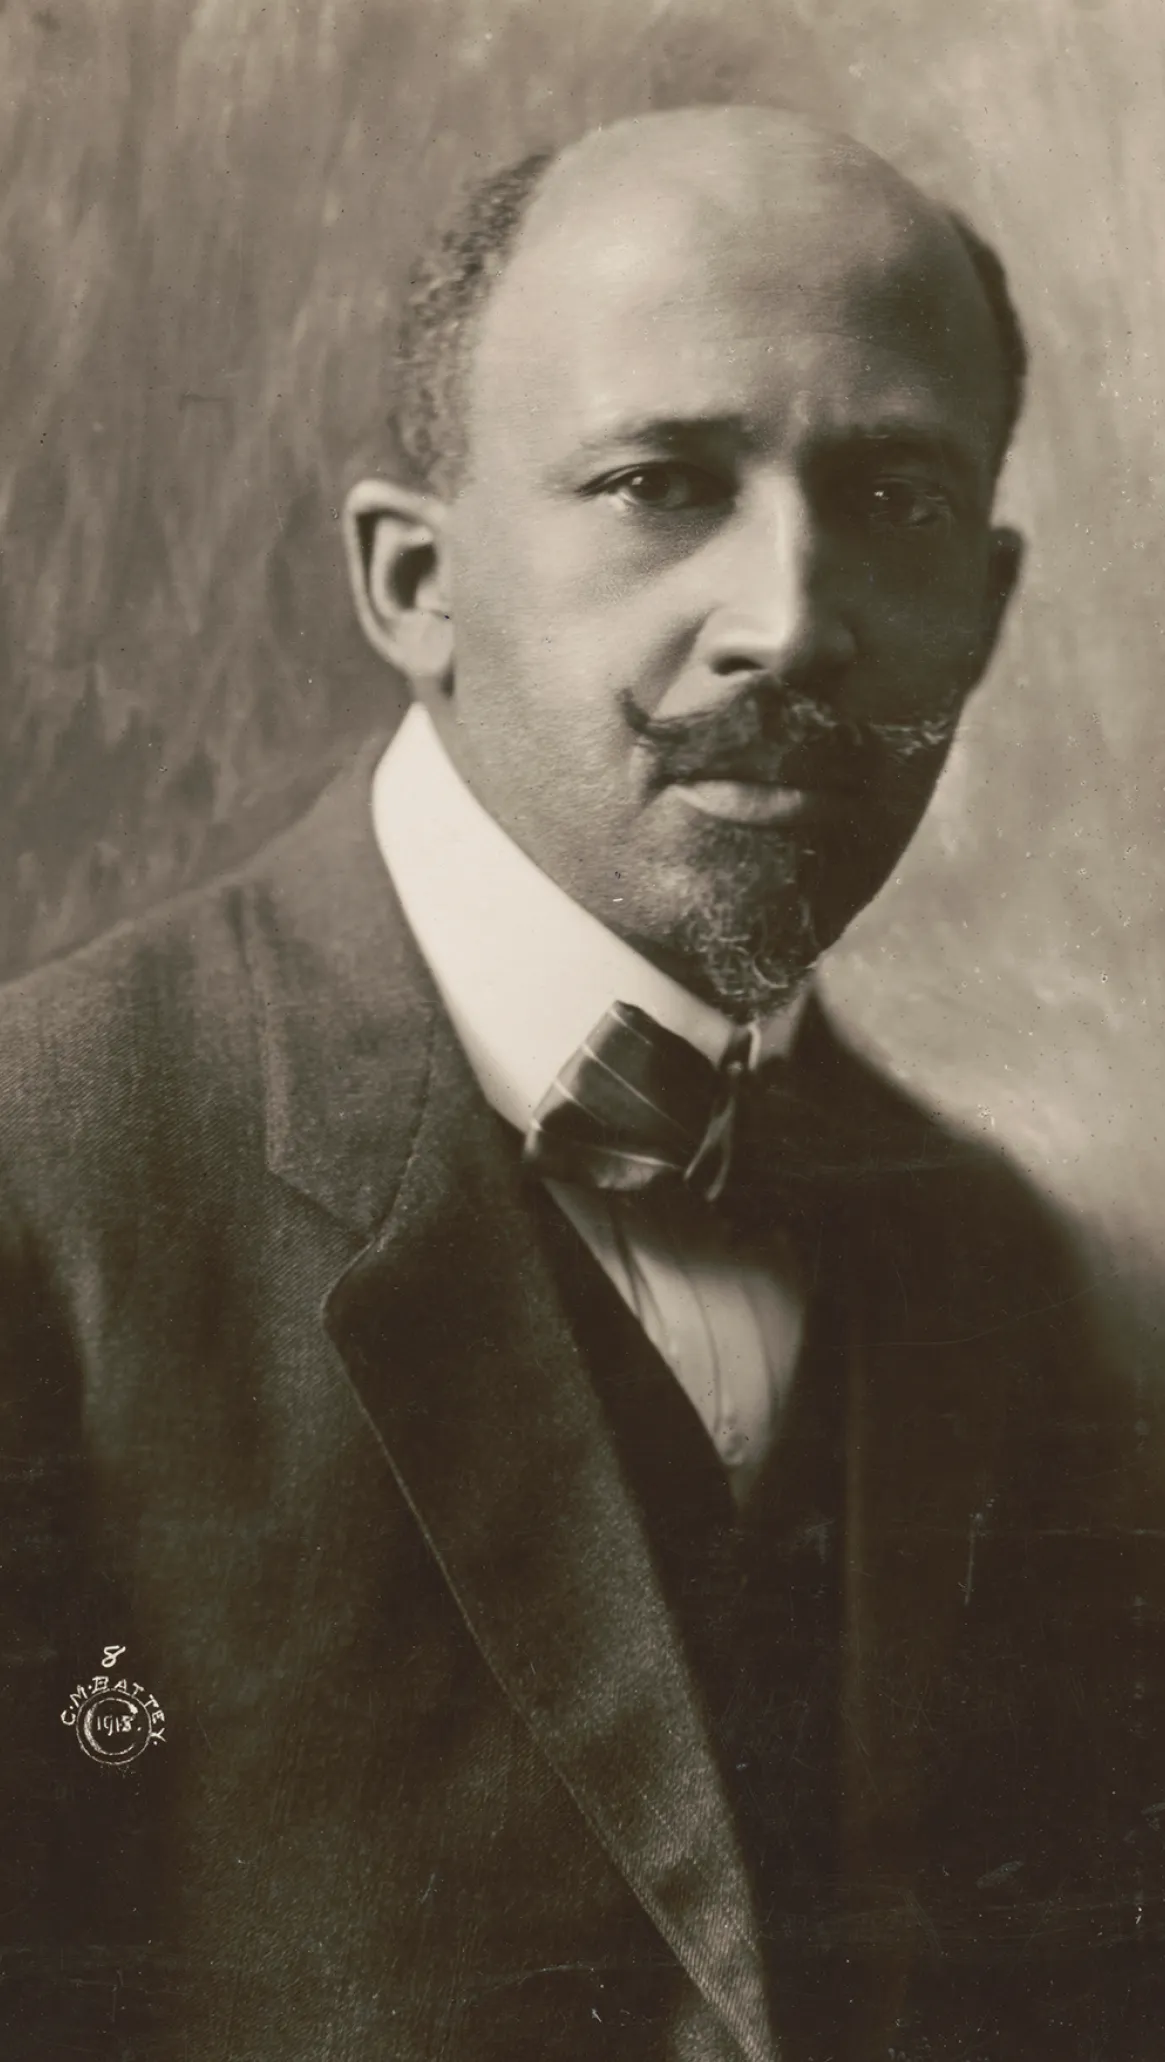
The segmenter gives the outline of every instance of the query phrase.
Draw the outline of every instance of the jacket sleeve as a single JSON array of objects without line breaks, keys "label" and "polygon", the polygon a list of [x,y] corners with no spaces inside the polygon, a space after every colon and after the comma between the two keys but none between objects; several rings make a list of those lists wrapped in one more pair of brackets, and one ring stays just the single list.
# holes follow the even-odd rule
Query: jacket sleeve
[{"label": "jacket sleeve", "polygon": [[1088,1275],[1050,1215],[1010,1189],[999,1194],[986,1252],[994,1252],[999,1292],[983,1342],[983,1381],[999,1426],[997,1496],[975,1545],[975,1582],[967,1598],[959,1714],[948,1735],[962,1744],[950,1757],[937,1850],[965,1886],[934,1968],[933,2020],[950,2020],[952,1994],[965,1991],[968,2053],[987,2035],[992,2008],[1014,2042],[1000,2052],[1035,2056],[1050,2026],[1065,2058],[1099,2054],[1149,2062],[1165,2009],[1165,1750],[1165,1509],[1159,1452],[1136,1381],[1104,1345]]},{"label": "jacket sleeve", "polygon": [[[76,1366],[61,1301],[54,1292],[51,1263],[5,1193],[0,1196],[0,1701],[4,1713],[0,1779],[0,1945],[4,1962],[0,2044],[12,2052],[64,2052],[50,2044],[68,2033],[69,2000],[78,1996],[78,1971],[70,1954],[68,1876],[90,1836],[77,1786],[85,1780],[75,1742],[60,1716],[76,1677],[76,1654],[86,1650],[83,1437]],[[22,2049],[24,2039],[41,2045]]]}]

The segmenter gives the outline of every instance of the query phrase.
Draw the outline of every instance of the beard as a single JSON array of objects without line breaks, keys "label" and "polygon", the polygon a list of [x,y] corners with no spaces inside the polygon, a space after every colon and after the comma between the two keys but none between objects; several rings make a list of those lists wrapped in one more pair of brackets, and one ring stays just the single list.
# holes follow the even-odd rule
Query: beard
[{"label": "beard", "polygon": [[699,715],[652,720],[626,699],[624,717],[654,761],[652,781],[657,791],[676,781],[739,776],[744,761],[774,784],[841,789],[847,799],[828,822],[807,828],[758,831],[706,820],[675,888],[671,944],[678,960],[699,974],[704,989],[731,1015],[742,1020],[771,1015],[791,999],[854,916],[884,885],[921,819],[949,750],[959,713],[954,703],[929,718],[899,725],[841,719],[825,697],[789,685],[744,693],[730,707]]},{"label": "beard", "polygon": [[775,1014],[796,995],[815,967],[829,939],[822,936],[802,852],[785,841],[759,858],[740,849],[709,856],[689,894],[676,930],[675,949],[686,965],[698,968],[709,993],[730,1016],[745,1021]]}]

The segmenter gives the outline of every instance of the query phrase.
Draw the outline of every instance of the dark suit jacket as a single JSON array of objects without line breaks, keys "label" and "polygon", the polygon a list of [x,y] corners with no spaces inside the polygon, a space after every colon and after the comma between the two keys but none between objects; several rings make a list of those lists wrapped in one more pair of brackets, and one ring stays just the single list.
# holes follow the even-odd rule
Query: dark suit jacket
[{"label": "dark suit jacket", "polygon": [[[189,2062],[768,2061],[1160,2056],[1151,1992],[1161,1931],[1156,1829],[1165,1783],[1154,1725],[1162,1655],[1152,1525],[1135,1502],[1137,1417],[1081,1351],[1083,1316],[1040,1215],[1016,1179],[880,1083],[817,1019],[801,1061],[878,1145],[824,1211],[815,1246],[818,1287],[841,1345],[842,1446],[836,1896],[829,1912],[833,2021],[811,2037],[788,2027],[707,1715],[642,1509],[547,1247],[547,1202],[523,1180],[514,1143],[483,1103],[395,905],[370,833],[366,764],[243,873],[18,984],[0,1002],[4,1520],[0,2051],[7,2058],[189,2058]],[[60,1714],[110,1643],[165,1710],[165,1738],[123,1769],[88,1760]]]}]

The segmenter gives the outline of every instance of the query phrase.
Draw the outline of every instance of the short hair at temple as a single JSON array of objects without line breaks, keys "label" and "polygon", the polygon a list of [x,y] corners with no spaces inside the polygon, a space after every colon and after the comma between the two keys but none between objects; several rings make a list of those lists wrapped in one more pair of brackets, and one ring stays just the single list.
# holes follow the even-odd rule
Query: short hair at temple
[{"label": "short hair at temple", "polygon": [[[534,194],[560,153],[547,149],[529,155],[471,186],[422,252],[410,275],[398,336],[396,399],[393,418],[402,453],[427,491],[447,496],[454,492],[464,470],[467,378],[481,314],[512,250]],[[998,456],[1001,465],[1022,410],[1029,354],[1003,264],[996,250],[954,209],[944,211],[963,244],[987,302],[997,336],[1004,393],[1004,425]]]}]

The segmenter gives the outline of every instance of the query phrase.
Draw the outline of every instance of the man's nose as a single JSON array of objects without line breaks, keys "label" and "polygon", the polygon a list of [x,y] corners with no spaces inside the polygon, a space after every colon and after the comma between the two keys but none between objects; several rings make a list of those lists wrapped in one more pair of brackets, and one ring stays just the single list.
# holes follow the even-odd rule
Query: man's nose
[{"label": "man's nose", "polygon": [[784,485],[753,499],[717,541],[722,550],[713,598],[698,641],[697,656],[706,670],[737,687],[750,677],[792,678],[841,674],[856,654],[856,641],[839,581],[839,571],[819,516],[800,487]]}]

